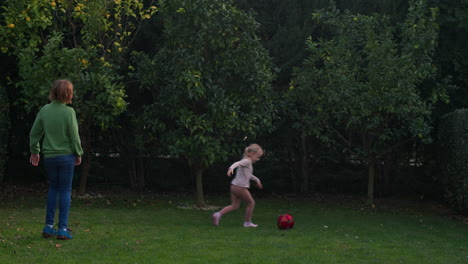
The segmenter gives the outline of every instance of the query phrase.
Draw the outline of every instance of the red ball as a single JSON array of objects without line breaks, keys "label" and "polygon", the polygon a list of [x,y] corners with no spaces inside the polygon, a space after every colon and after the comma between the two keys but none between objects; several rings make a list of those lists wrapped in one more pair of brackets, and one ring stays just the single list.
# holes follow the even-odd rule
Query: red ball
[{"label": "red ball", "polygon": [[294,226],[294,220],[292,216],[288,214],[283,214],[278,217],[278,219],[277,224],[278,228],[282,230],[287,229],[292,229]]}]

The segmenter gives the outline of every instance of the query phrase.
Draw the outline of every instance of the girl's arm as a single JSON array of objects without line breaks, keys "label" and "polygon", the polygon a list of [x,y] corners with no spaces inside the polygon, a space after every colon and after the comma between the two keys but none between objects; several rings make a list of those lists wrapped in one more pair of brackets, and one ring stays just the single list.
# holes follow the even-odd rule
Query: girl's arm
[{"label": "girl's arm", "polygon": [[248,159],[243,159],[239,161],[232,164],[229,168],[227,174],[230,177],[233,173],[234,169],[238,168],[236,167],[244,166],[248,166],[249,162],[252,162]]},{"label": "girl's arm", "polygon": [[256,187],[259,189],[263,189],[263,186],[260,180],[260,179],[253,175],[251,176],[251,180],[252,180],[256,182]]}]

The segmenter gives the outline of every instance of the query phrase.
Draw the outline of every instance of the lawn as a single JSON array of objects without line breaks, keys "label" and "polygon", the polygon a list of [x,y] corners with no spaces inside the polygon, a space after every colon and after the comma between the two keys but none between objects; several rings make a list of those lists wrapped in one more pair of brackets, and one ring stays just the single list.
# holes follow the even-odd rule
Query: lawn
[{"label": "lawn", "polygon": [[[45,195],[34,194],[18,199],[4,199],[0,201],[0,263],[203,263],[290,263],[334,263],[359,264],[374,263],[443,264],[468,263],[468,225],[458,218],[454,219],[448,214],[441,214],[441,210],[415,202],[391,200],[384,201],[374,209],[363,207],[360,200],[335,199],[327,198],[291,199],[264,197],[258,198],[253,221],[261,226],[257,228],[242,228],[243,208],[225,216],[218,227],[212,226],[210,221],[213,210],[198,210],[193,207],[193,200],[189,196],[147,194],[143,195],[125,194],[97,196],[85,198],[74,197],[70,217],[70,227],[75,238],[69,241],[42,238],[40,234],[43,226]],[[280,213],[288,213],[294,216],[296,225],[292,230],[284,231],[276,229],[276,219]],[[207,197],[208,204],[222,206],[228,204],[228,194],[217,197]]]}]

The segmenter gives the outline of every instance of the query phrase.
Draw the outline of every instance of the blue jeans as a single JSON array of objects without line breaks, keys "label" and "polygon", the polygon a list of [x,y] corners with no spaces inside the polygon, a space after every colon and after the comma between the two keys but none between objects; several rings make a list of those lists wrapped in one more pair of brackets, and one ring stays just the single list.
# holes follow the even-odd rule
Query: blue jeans
[{"label": "blue jeans", "polygon": [[75,154],[70,154],[68,155],[63,155],[50,158],[45,158],[44,161],[48,176],[49,185],[46,214],[46,225],[54,225],[55,213],[57,206],[57,201],[58,199],[59,215],[58,229],[63,229],[68,227],[68,218],[71,201],[71,193],[75,159]]}]

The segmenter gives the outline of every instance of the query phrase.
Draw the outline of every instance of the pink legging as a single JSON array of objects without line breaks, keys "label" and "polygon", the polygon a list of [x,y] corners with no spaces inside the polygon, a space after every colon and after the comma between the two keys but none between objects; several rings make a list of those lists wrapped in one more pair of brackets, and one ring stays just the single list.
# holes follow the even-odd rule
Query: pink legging
[{"label": "pink legging", "polygon": [[246,222],[251,222],[251,220],[253,212],[255,206],[255,202],[248,188],[244,187],[240,187],[235,185],[231,185],[230,187],[231,195],[231,205],[225,207],[220,211],[219,212],[222,216],[226,214],[239,208],[240,206],[241,201],[242,201],[246,202],[245,221]]}]

